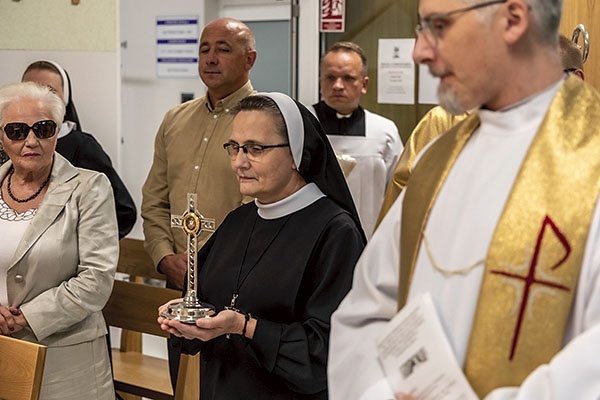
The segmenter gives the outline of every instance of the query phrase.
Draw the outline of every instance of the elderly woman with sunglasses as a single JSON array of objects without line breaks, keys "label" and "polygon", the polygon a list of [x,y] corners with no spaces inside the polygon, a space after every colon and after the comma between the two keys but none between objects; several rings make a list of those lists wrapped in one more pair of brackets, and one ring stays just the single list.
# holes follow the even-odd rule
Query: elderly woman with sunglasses
[{"label": "elderly woman with sunglasses", "polygon": [[56,151],[77,167],[89,169],[104,173],[111,183],[115,201],[120,238],[126,236],[134,226],[137,214],[134,202],[127,188],[114,168],[111,160],[95,137],[83,130],[73,99],[73,92],[69,75],[61,65],[49,60],[38,60],[28,65],[24,72],[21,81],[30,81],[49,86],[62,98],[66,105],[65,118],[58,127]]},{"label": "elderly woman with sunglasses", "polygon": [[0,200],[0,232],[3,242],[0,252],[0,333],[48,346],[40,399],[115,399],[108,352],[105,339],[106,327],[101,311],[111,292],[118,254],[118,233],[113,196],[109,181],[104,174],[74,167],[55,151],[57,127],[62,122],[65,111],[64,102],[47,87],[29,82],[9,85],[0,89],[0,140],[10,160],[0,168],[1,195]]}]

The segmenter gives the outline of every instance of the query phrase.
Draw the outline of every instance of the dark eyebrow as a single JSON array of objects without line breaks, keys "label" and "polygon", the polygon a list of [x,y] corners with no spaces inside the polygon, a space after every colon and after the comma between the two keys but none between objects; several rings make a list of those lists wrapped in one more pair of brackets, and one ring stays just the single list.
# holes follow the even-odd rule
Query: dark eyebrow
[{"label": "dark eyebrow", "polygon": [[239,146],[252,145],[262,145],[262,144],[256,141],[252,140],[247,141],[242,144],[241,144],[236,141],[232,139],[229,139],[228,141],[229,143],[233,143]]}]

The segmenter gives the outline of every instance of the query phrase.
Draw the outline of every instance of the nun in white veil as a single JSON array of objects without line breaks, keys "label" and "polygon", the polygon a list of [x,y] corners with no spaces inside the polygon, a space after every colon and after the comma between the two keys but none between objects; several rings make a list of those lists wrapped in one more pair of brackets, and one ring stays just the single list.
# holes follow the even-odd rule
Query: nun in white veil
[{"label": "nun in white veil", "polygon": [[198,295],[200,300],[215,305],[217,312],[215,316],[197,321],[193,326],[159,317],[162,328],[181,338],[184,351],[192,354],[201,351],[201,399],[327,399],[326,366],[331,315],[350,288],[354,266],[365,244],[365,239],[353,201],[334,153],[320,124],[304,106],[281,93],[260,93],[240,101],[230,139],[224,146],[243,194],[257,199],[232,211],[198,254]]}]

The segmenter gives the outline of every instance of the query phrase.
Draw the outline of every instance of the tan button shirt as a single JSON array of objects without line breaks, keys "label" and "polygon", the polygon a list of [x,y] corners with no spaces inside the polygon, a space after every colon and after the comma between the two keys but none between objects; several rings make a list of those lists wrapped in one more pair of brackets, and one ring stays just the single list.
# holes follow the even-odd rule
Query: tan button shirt
[{"label": "tan button shirt", "polygon": [[[229,159],[222,146],[230,137],[233,118],[231,111],[241,99],[255,92],[248,81],[244,86],[229,96],[219,101],[211,108],[207,96],[184,103],[168,111],[165,116],[156,136],[153,163],[142,190],[143,197],[141,209],[146,248],[156,266],[165,255],[185,252],[187,248],[187,237],[180,228],[171,228],[170,221],[172,215],[182,215],[187,208],[187,193],[197,193],[197,209],[204,217],[216,219],[217,227],[229,212],[242,204],[243,198],[239,191],[239,184],[231,168]],[[202,233],[198,248],[208,239],[209,234]]]}]

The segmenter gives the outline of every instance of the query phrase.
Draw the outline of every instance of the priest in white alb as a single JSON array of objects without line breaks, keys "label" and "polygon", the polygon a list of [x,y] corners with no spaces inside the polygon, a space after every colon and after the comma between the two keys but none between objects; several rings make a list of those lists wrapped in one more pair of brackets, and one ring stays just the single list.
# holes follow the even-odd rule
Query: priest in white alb
[{"label": "priest in white alb", "polygon": [[477,397],[488,400],[511,399],[600,399],[600,163],[600,95],[581,79],[563,74],[558,53],[558,30],[562,0],[420,0],[414,59],[441,78],[438,93],[441,106],[454,113],[475,109],[469,117],[426,147],[419,155],[408,184],[375,232],[356,266],[352,289],[332,317],[328,371],[329,399],[395,399],[395,393],[379,362],[376,344],[385,326],[404,305],[429,292],[455,357]]}]

